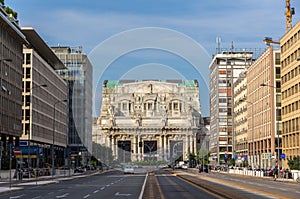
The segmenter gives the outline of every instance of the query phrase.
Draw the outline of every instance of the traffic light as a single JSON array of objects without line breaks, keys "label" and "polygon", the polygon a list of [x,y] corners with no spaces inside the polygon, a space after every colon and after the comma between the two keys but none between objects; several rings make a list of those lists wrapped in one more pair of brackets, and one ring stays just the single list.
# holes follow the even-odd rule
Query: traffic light
[{"label": "traffic light", "polygon": [[197,139],[197,143],[200,143],[201,140],[199,136]]}]

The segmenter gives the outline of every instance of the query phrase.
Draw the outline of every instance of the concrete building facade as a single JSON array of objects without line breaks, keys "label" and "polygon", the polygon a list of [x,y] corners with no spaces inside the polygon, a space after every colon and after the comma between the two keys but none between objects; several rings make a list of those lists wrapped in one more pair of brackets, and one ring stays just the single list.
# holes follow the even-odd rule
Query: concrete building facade
[{"label": "concrete building facade", "polygon": [[114,81],[110,80],[104,82],[102,90],[102,99],[101,114],[97,122],[102,132],[106,137],[106,145],[112,149],[114,158],[120,162],[156,160],[172,162],[178,160],[187,160],[189,153],[196,153],[197,148],[196,137],[201,135],[201,120],[198,84],[197,80],[175,80],[159,81],[155,80],[143,81],[136,81],[126,80]]},{"label": "concrete building facade", "polygon": [[297,24],[280,39],[280,51],[281,55],[280,59],[281,63],[281,77],[282,107],[282,146],[282,150],[286,158],[283,159],[283,167],[288,168],[287,162],[297,156],[300,157],[300,90],[300,61],[296,61],[300,56],[300,20]]},{"label": "concrete building facade", "polygon": [[234,136],[233,143],[235,151],[235,161],[236,165],[240,165],[242,166],[246,165],[248,158],[248,136],[247,131],[248,127],[247,120],[247,102],[244,100],[247,99],[247,79],[246,72],[242,72],[234,83],[234,125],[235,123],[234,132]]},{"label": "concrete building facade", "polygon": [[244,72],[248,66],[252,63],[252,52],[240,52],[229,51],[217,54],[213,58],[210,66],[210,117],[211,121],[210,126],[210,148],[211,162],[214,164],[225,164],[228,160],[232,159],[234,154],[233,143],[233,134],[234,122],[233,118],[234,116],[233,112],[234,108],[233,100],[234,92],[233,86],[234,82],[239,78],[240,73]]},{"label": "concrete building facade", "polygon": [[247,95],[246,99],[247,105],[248,140],[249,163],[251,167],[260,168],[270,168],[274,165],[279,153],[281,154],[281,93],[280,89],[281,85],[280,76],[280,51],[271,46],[263,52],[247,70]]},{"label": "concrete building facade", "polygon": [[27,44],[25,37],[20,30],[20,28],[16,20],[6,13],[2,6],[0,8],[0,82],[1,86],[0,97],[0,171],[4,164],[4,160],[8,161],[10,148],[12,145],[19,146],[19,138],[22,133],[22,63],[23,56],[22,49],[23,44]]},{"label": "concrete building facade", "polygon": [[20,145],[23,160],[27,162],[29,167],[34,167],[45,166],[45,163],[52,164],[52,145],[54,145],[55,162],[55,166],[61,166],[65,164],[64,159],[64,155],[66,147],[67,125],[67,113],[66,102],[61,102],[67,99],[67,83],[54,71],[57,70],[66,68],[63,64],[33,28],[22,28],[21,30],[30,44],[27,48],[27,46],[23,46],[23,53],[24,57],[23,62],[23,90],[22,94],[23,98],[22,113],[22,133]]}]

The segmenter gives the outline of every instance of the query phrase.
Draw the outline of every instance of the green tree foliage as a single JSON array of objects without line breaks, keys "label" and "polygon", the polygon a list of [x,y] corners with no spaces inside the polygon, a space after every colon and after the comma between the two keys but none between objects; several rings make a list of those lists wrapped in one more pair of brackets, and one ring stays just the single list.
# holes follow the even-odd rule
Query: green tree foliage
[{"label": "green tree foliage", "polygon": [[14,18],[15,19],[17,19],[18,15],[18,13],[14,11],[14,10],[7,6],[5,6],[5,4],[4,0],[0,0],[0,3],[1,5],[4,9],[7,14],[11,14]]},{"label": "green tree foliage", "polygon": [[209,158],[210,154],[208,150],[204,149],[200,149],[197,153],[196,160],[197,160],[199,164],[204,164],[202,163],[206,164],[209,164]]},{"label": "green tree foliage", "polygon": [[289,166],[291,170],[300,170],[300,165],[299,160],[300,162],[300,157],[298,156],[299,157],[295,157],[292,159],[288,160],[288,166]]},{"label": "green tree foliage", "polygon": [[12,14],[12,15],[16,20],[18,16],[18,13],[14,11],[14,10],[7,6],[5,6],[5,10],[8,14]]}]

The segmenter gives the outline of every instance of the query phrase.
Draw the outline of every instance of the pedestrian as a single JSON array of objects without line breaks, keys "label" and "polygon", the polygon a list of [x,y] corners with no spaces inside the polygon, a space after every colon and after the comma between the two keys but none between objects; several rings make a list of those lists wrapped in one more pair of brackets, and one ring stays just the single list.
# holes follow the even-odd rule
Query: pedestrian
[{"label": "pedestrian", "polygon": [[273,171],[273,178],[275,182],[278,177],[278,169],[276,166]]}]

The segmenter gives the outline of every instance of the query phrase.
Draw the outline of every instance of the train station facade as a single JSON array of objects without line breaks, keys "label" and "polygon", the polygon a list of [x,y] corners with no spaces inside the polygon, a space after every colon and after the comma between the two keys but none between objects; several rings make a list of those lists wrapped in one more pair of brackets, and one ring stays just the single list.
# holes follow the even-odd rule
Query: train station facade
[{"label": "train station facade", "polygon": [[162,161],[187,160],[189,153],[196,153],[197,149],[197,142],[196,137],[201,135],[201,118],[198,81],[194,80],[172,80],[160,81],[156,80],[146,81],[136,81],[124,80],[112,81],[104,81],[102,89],[102,97],[101,114],[98,119],[97,124],[103,137],[105,145],[112,149],[114,158],[120,162],[141,161],[145,161],[149,160],[156,161]]}]

